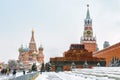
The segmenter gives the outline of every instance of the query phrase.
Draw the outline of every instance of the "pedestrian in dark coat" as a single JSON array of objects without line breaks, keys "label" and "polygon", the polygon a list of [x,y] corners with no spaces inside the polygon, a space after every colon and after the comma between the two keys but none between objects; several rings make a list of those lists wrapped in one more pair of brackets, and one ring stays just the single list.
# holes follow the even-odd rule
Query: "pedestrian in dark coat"
[{"label": "pedestrian in dark coat", "polygon": [[13,74],[15,77],[16,73],[16,69],[13,70]]},{"label": "pedestrian in dark coat", "polygon": [[23,74],[25,75],[25,70],[23,70]]}]

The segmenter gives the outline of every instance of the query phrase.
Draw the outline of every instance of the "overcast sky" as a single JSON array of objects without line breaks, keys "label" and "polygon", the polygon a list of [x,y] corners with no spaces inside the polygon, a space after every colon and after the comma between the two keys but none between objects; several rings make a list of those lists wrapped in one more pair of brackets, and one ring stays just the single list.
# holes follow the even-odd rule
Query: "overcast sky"
[{"label": "overcast sky", "polygon": [[94,35],[95,35],[97,39],[97,43],[99,48],[102,49],[104,41],[109,41],[110,45],[120,42],[120,0],[0,0],[0,61],[4,61],[6,62],[10,59],[18,59],[19,52],[18,51],[19,48],[23,43],[24,47],[28,46],[31,36],[31,31],[33,27],[35,31],[35,40],[38,48],[42,42],[42,44],[44,49],[45,61],[46,63],[49,59],[49,57],[62,56],[63,56],[63,53],[69,49],[70,44],[75,43],[80,43],[80,38],[83,34],[84,24],[84,20],[86,16],[87,7],[85,6],[88,4],[90,5],[89,10],[90,8],[90,15],[92,19],[93,23],[93,27]]}]

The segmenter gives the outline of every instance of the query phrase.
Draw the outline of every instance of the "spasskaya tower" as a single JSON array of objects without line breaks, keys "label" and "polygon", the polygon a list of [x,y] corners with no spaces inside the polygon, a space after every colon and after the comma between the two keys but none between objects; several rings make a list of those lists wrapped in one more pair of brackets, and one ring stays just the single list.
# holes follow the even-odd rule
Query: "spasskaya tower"
[{"label": "spasskaya tower", "polygon": [[86,17],[84,21],[84,29],[83,36],[81,38],[81,44],[84,44],[85,45],[85,49],[86,49],[90,52],[95,52],[97,48],[96,43],[96,37],[93,36],[92,22],[92,18],[91,20],[89,10],[89,5],[87,5],[87,12]]}]

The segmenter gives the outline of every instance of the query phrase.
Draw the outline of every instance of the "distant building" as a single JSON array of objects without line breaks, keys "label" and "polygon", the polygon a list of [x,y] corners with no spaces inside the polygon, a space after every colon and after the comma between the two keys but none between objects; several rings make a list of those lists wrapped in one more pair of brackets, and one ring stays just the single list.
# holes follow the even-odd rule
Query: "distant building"
[{"label": "distant building", "polygon": [[97,43],[96,47],[97,45],[96,50],[99,51],[98,44]]},{"label": "distant building", "polygon": [[106,48],[110,46],[109,42],[107,41],[105,41],[103,45],[103,48]]},{"label": "distant building", "polygon": [[31,39],[29,45],[29,47],[24,48],[22,44],[21,47],[19,49],[19,55],[18,59],[21,66],[20,67],[20,68],[24,68],[29,69],[33,63],[36,63],[37,66],[38,64],[39,68],[44,61],[44,59],[43,48],[41,44],[40,46],[37,50],[36,43],[34,37],[34,30],[32,30],[32,34]]},{"label": "distant building", "polygon": [[0,72],[3,67],[3,64],[5,63],[1,62],[0,63]]}]

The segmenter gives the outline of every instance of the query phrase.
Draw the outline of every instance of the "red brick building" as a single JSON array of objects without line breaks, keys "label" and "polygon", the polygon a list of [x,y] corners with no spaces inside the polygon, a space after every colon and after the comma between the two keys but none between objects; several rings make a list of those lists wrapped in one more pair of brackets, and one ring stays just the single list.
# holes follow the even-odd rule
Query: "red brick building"
[{"label": "red brick building", "polygon": [[[94,57],[92,56],[92,52],[90,52],[87,50],[86,50],[84,45],[82,44],[71,44],[70,49],[68,51],[64,52],[64,56],[62,57],[60,57],[50,58],[50,62],[52,66],[51,66],[53,71],[62,71],[66,70],[67,71],[71,70],[71,66],[74,62],[76,68],[90,68],[96,66],[97,66],[98,62],[100,65],[101,66],[105,66],[106,64],[106,62],[104,58],[100,58]],[[84,65],[87,64],[86,66]]]},{"label": "red brick building", "polygon": [[84,27],[83,36],[81,38],[81,44],[84,44],[85,45],[85,49],[86,49],[90,52],[95,52],[97,50],[96,46],[97,48],[96,43],[96,37],[93,36],[92,22],[92,18],[91,20],[89,10],[89,5],[87,5],[87,12],[86,17],[84,21]]},{"label": "red brick building", "polygon": [[119,58],[120,60],[120,42],[118,43],[117,43],[111,46],[99,51],[93,53],[94,58],[95,57],[102,58],[106,58],[106,66],[109,66],[110,65],[110,61],[111,61],[113,57]]},{"label": "red brick building", "polygon": [[[51,58],[50,60],[53,65],[52,66],[54,70],[57,67],[54,64],[56,63],[57,65],[60,61],[61,62],[65,63],[65,61],[69,61],[69,63],[73,63],[71,62],[77,61],[81,61],[81,60],[85,62],[85,60],[90,61],[93,60],[93,62],[96,58],[96,61],[100,61],[104,60],[102,61],[106,60],[106,66],[110,66],[110,63],[113,58],[116,58],[120,60],[120,42],[113,45],[102,50],[98,51],[97,50],[96,37],[93,36],[92,22],[92,18],[91,20],[89,10],[89,5],[87,5],[87,13],[86,17],[84,21],[84,27],[83,36],[81,38],[80,44],[78,44],[74,44],[75,47],[76,46],[75,50],[72,50],[72,47],[70,49],[63,54],[63,57],[59,57]],[[78,47],[78,45],[81,46],[79,45],[84,45],[85,50],[83,49],[84,50],[77,49]],[[71,69],[70,68],[70,64],[69,65],[63,66],[63,70]],[[77,67],[80,67],[80,64],[78,64]],[[72,44],[71,46],[72,46],[74,45]],[[82,64],[84,63],[82,62],[81,62]],[[84,53],[84,57],[83,55]],[[87,51],[89,52],[86,52]],[[91,57],[91,60],[90,59]],[[77,65],[77,62],[76,63]]]},{"label": "red brick building", "polygon": [[52,70],[56,71],[63,70],[70,70],[71,68],[71,64],[74,62],[77,68],[83,68],[84,66],[84,64],[88,64],[88,68],[89,67],[97,66],[98,62],[101,66],[105,66],[106,65],[106,61],[105,58],[101,58],[93,57],[92,53],[97,51],[96,39],[97,38],[93,36],[92,22],[92,18],[91,20],[89,10],[89,5],[87,5],[87,13],[86,17],[84,21],[84,27],[83,36],[81,38],[80,44],[71,44],[70,49],[68,51],[64,52],[63,57],[60,57],[50,58],[50,62],[52,65]]},{"label": "red brick building", "polygon": [[44,58],[43,49],[41,45],[40,46],[37,50],[35,39],[34,36],[34,30],[32,30],[32,34],[31,39],[29,45],[29,47],[24,48],[22,44],[21,47],[19,49],[19,55],[18,59],[21,64],[23,64],[26,69],[29,69],[33,63],[35,63],[39,66],[44,62]]}]

